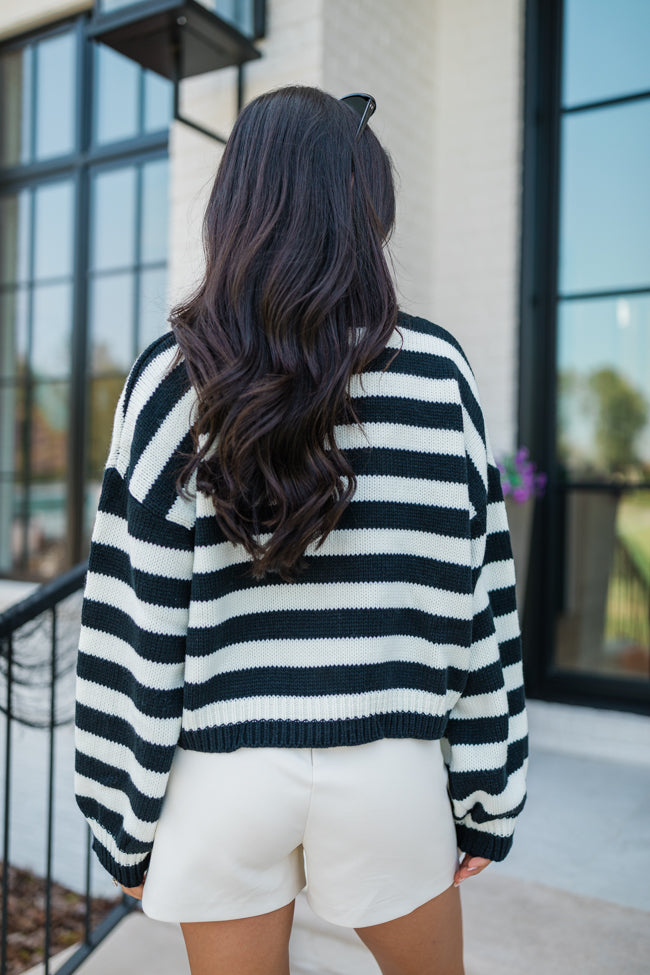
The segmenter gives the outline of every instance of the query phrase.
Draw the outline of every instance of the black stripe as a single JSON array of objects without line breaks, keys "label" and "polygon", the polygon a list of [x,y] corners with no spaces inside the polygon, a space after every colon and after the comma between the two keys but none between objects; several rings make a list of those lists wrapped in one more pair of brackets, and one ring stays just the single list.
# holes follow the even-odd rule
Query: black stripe
[{"label": "black stripe", "polygon": [[156,801],[149,795],[140,792],[137,788],[126,770],[110,765],[84,753],[77,751],[75,757],[75,770],[84,777],[123,792],[137,817],[144,821],[151,821],[152,814],[157,817],[157,811],[153,806]]},{"label": "black stripe", "polygon": [[137,736],[133,727],[129,722],[118,716],[99,711],[77,702],[75,721],[77,727],[105,740],[123,745],[130,750],[140,765],[154,772],[167,772],[171,766],[175,746],[159,745],[147,742]]},{"label": "black stripe", "polygon": [[148,632],[138,627],[134,620],[125,611],[101,602],[97,602],[86,597],[82,605],[82,625],[94,629],[110,634],[123,640],[136,649],[139,656],[146,660],[168,662],[183,661],[185,650],[185,635],[173,635]]},{"label": "black stripe", "polygon": [[157,689],[140,684],[129,669],[114,661],[85,654],[80,651],[78,663],[78,675],[104,688],[108,688],[126,695],[132,700],[139,711],[154,718],[167,718],[180,716],[183,706],[183,688]]},{"label": "black stripe", "polygon": [[[94,572],[117,579],[132,587],[138,598],[147,603],[172,608],[187,608],[190,602],[191,580],[182,580],[155,574],[157,566],[155,562],[151,564],[149,572],[132,567],[128,554],[122,550],[108,544],[92,542],[89,563],[89,571]],[[175,550],[171,551],[165,556],[168,563],[173,562]]]},{"label": "black stripe", "polygon": [[445,732],[445,737],[451,745],[466,744],[485,744],[507,740],[508,734],[508,715],[499,715],[492,717],[474,718],[466,720],[456,720],[450,719],[447,724]]},{"label": "black stripe", "polygon": [[[122,816],[109,809],[95,799],[84,796],[77,796],[77,804],[86,818],[95,820],[114,838],[119,849],[125,854],[137,854],[149,852],[152,844],[138,840],[124,829]],[[151,809],[149,821],[153,823],[158,819],[161,803],[158,810]]]},{"label": "black stripe", "polygon": [[[334,556],[330,555],[315,555],[307,557],[307,567],[293,584],[295,588],[307,584],[331,584],[347,582],[351,585],[378,583],[394,581],[422,585],[458,594],[471,595],[471,572],[469,568],[452,563],[437,561],[432,550],[432,557],[387,554]],[[259,581],[253,580],[249,573],[249,563],[237,563],[212,572],[195,574],[192,585],[192,597],[195,602],[214,599],[217,592],[220,597],[249,588],[263,588],[279,584],[278,576],[270,575]],[[315,595],[314,602],[317,608],[319,596]]]},{"label": "black stripe", "polygon": [[307,610],[266,611],[230,618],[212,627],[188,629],[188,654],[199,656],[215,654],[220,647],[232,645],[251,640],[294,640],[314,638],[390,637],[405,634],[427,640],[432,643],[447,643],[461,647],[468,646],[471,634],[471,623],[453,618],[446,618],[412,608],[379,608],[373,609]]},{"label": "black stripe", "polygon": [[451,667],[441,670],[418,663],[399,661],[387,661],[382,663],[287,667],[246,667],[240,670],[216,675],[199,685],[187,684],[185,688],[184,706],[190,710],[198,709],[208,701],[224,701],[253,696],[314,697],[332,694],[360,694],[394,688],[414,689],[445,696],[448,689],[461,691],[465,678],[464,672]]}]

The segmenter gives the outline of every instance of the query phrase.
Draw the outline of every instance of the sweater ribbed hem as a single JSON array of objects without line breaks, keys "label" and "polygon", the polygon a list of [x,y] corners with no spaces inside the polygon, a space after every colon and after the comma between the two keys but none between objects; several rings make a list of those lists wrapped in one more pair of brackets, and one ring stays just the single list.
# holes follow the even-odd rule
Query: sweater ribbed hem
[{"label": "sweater ribbed hem", "polygon": [[321,748],[363,744],[384,738],[411,738],[434,740],[442,737],[446,726],[446,715],[438,716],[402,712],[396,714],[376,715],[344,720],[320,721],[250,721],[245,723],[206,728],[196,731],[182,730],[178,745],[186,750],[204,752],[228,752],[245,747]]},{"label": "sweater ribbed hem", "polygon": [[458,846],[462,852],[496,861],[501,861],[506,857],[512,847],[513,839],[512,835],[506,837],[492,834],[477,830],[460,823],[456,823],[456,830]]},{"label": "sweater ribbed hem", "polygon": [[150,855],[149,853],[139,863],[129,866],[119,865],[102,844],[94,837],[92,844],[92,848],[101,864],[107,872],[121,884],[130,888],[139,886],[143,882],[148,866]]}]

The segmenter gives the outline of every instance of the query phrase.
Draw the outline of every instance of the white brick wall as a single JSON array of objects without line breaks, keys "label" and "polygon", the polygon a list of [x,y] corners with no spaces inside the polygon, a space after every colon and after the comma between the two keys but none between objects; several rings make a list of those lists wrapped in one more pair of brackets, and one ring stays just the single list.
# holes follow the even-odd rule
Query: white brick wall
[{"label": "white brick wall", "polygon": [[[196,133],[181,123],[174,123],[170,136],[171,186],[170,253],[170,301],[177,301],[200,276],[203,265],[201,237],[201,222],[222,150],[218,143]],[[322,0],[268,0],[266,39],[259,43],[263,57],[245,66],[245,97],[247,101],[272,88],[291,83],[320,85],[322,74]],[[236,109],[236,73],[233,68],[183,81],[181,110],[191,117],[227,136],[234,121]]]},{"label": "white brick wall", "polygon": [[495,452],[513,446],[516,430],[517,355],[521,137],[521,99],[523,83],[523,4],[518,0],[435,0],[435,24],[433,35],[435,149],[433,159],[434,209],[433,290],[432,317],[454,333],[465,349],[476,374]]},{"label": "white brick wall", "polygon": [[430,55],[434,6],[430,0],[411,0],[404,4],[391,0],[358,0],[353,4],[343,0],[326,0],[324,7],[324,38],[323,87],[338,97],[354,91],[368,91],[377,98],[377,111],[371,122],[372,128],[392,157],[397,173],[397,222],[390,249],[394,259],[400,303],[406,310],[426,316],[431,316],[434,211],[433,206],[432,161],[434,142],[433,119],[433,68]]},{"label": "white brick wall", "polygon": [[93,0],[0,0],[0,40],[16,35],[30,29],[40,27],[73,14],[78,13],[93,6]]}]

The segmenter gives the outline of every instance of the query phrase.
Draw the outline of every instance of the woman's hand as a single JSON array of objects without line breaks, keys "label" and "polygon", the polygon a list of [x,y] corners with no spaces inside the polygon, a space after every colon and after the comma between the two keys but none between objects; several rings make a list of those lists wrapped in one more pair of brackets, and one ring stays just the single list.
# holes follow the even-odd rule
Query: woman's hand
[{"label": "woman's hand", "polygon": [[468,854],[465,854],[454,877],[454,886],[458,887],[462,881],[479,873],[489,865],[492,861],[488,859]]},{"label": "woman's hand", "polygon": [[121,885],[120,886],[123,892],[134,898],[138,900],[142,900],[144,884],[144,880],[139,886],[131,888]]}]

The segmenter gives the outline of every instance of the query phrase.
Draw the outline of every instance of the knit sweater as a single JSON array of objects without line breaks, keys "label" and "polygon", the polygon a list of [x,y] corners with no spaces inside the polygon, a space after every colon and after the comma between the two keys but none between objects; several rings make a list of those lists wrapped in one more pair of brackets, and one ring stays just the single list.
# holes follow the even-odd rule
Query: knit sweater
[{"label": "knit sweater", "polygon": [[383,738],[440,739],[448,774],[449,794],[460,850],[500,861],[510,850],[515,822],[525,800],[527,732],[514,572],[504,501],[471,368],[458,342],[440,326],[402,314],[385,351],[359,376],[352,376],[350,391],[362,426],[340,425],[334,433],[357,475],[357,490],[339,522],[320,547],[307,547],[307,570],[289,583],[272,574],[259,581],[250,576],[250,555],[220,533],[211,499],[193,484],[189,500],[176,494],[177,450],[192,451],[190,431],[197,398],[183,361],[169,369],[177,347],[171,331],[154,341],[135,361],[118,401],[92,538],[83,603],[77,674],[75,795],[92,829],[94,850],[105,868],[124,885],[136,886],[144,877],[176,747],[210,753],[249,747],[323,747],[360,744]]}]

